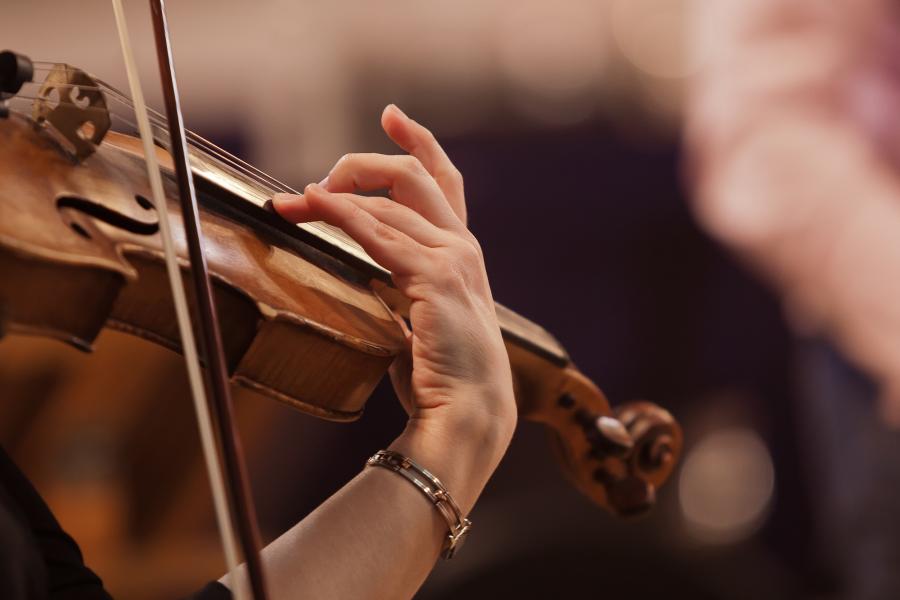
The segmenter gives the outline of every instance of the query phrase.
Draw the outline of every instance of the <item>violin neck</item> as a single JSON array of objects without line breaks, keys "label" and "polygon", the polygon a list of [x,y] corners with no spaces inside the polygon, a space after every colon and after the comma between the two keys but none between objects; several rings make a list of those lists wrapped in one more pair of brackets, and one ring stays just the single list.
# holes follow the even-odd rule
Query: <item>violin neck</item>
[{"label": "violin neck", "polygon": [[[500,304],[495,303],[497,317],[510,359],[520,416],[529,419],[543,421],[550,404],[554,405],[559,401],[560,390],[564,389],[567,381],[573,377],[581,377],[562,345],[542,327]],[[395,287],[377,278],[371,283],[378,294],[391,310],[404,317],[408,317],[409,301]]]},{"label": "violin neck", "polygon": [[[519,416],[544,423],[560,402],[568,383],[574,378],[582,378],[561,344],[544,328],[499,304],[495,303],[496,312],[507,349],[512,370]],[[608,407],[598,389],[596,396]]]},{"label": "violin neck", "polygon": [[542,327],[498,303],[495,303],[497,317],[503,334],[508,343],[514,343],[552,363],[562,368],[570,365],[571,361],[567,353],[559,342],[547,331]]}]

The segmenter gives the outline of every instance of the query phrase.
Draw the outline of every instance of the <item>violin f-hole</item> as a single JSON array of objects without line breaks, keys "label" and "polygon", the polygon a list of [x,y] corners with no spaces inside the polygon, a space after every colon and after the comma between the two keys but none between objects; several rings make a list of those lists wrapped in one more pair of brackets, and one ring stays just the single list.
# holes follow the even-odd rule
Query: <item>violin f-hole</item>
[{"label": "violin f-hole", "polygon": [[[62,196],[57,199],[57,209],[63,214],[67,209],[76,211],[120,229],[139,235],[155,235],[159,230],[159,224],[156,218],[151,221],[142,221],[116,211],[106,206],[78,196]],[[81,224],[69,219],[64,219],[74,231],[83,237],[90,239],[90,234]],[[148,212],[152,210],[152,205],[142,196],[136,195],[135,200],[140,207]]]}]

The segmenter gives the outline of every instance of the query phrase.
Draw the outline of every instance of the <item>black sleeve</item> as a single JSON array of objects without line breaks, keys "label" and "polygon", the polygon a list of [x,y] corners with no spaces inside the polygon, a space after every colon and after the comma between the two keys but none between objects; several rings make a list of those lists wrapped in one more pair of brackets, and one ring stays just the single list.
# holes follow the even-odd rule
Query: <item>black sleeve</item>
[{"label": "black sleeve", "polygon": [[0,451],[0,502],[19,528],[19,535],[29,554],[36,556],[38,560],[19,566],[27,571],[22,576],[29,580],[44,580],[37,582],[47,591],[37,597],[70,600],[111,600],[100,579],[85,565],[79,548],[72,538],[62,530],[52,513],[30,482],[12,461],[4,451]]},{"label": "black sleeve", "polygon": [[189,600],[231,600],[232,598],[231,594],[227,587],[218,582],[212,582],[208,584],[196,594],[190,597]]},{"label": "black sleeve", "polygon": [[[78,545],[61,527],[44,501],[29,481],[0,447],[0,594],[4,600],[34,599],[67,600],[112,600],[98,576],[85,565]],[[196,600],[230,600],[231,596],[227,588],[214,581],[190,598]]]}]

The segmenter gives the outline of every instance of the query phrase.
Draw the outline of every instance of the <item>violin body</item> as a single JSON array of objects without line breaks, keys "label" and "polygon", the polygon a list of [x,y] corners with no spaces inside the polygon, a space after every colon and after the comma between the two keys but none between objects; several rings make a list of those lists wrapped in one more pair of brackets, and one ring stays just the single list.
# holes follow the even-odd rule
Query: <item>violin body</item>
[{"label": "violin body", "polygon": [[[155,211],[147,199],[150,193],[143,160],[107,141],[82,164],[74,165],[46,134],[25,119],[14,115],[0,122],[0,194],[0,269],[4,274],[0,286],[6,329],[53,337],[87,350],[104,325],[132,333],[177,350],[179,343]],[[348,421],[360,416],[365,402],[403,344],[403,333],[394,316],[370,289],[338,277],[273,240],[267,240],[240,223],[209,209],[200,212],[208,264],[213,277],[227,362],[234,380],[317,416]],[[166,184],[173,232],[182,232],[174,183],[167,179]],[[175,234],[179,253],[187,264],[183,235]],[[126,149],[133,139],[122,136],[119,140]]]},{"label": "violin body", "polygon": [[[0,322],[5,331],[54,337],[87,351],[104,326],[126,331],[178,351],[180,347],[159,229],[139,140],[112,132],[83,160],[74,160],[45,124],[13,112],[0,120]],[[228,370],[232,380],[315,416],[345,422],[359,417],[370,394],[405,343],[401,322],[409,306],[386,277],[316,243],[294,226],[284,223],[228,186],[197,177],[205,255],[213,285]],[[559,343],[543,329],[499,305],[497,310],[511,362],[520,416],[547,425],[565,470],[577,487],[598,504],[618,514],[642,513],[654,502],[655,491],[670,475],[682,447],[680,428],[669,413],[649,403],[633,403],[613,411],[602,392],[576,369]],[[169,153],[158,147],[172,230],[183,270],[189,263]]]}]

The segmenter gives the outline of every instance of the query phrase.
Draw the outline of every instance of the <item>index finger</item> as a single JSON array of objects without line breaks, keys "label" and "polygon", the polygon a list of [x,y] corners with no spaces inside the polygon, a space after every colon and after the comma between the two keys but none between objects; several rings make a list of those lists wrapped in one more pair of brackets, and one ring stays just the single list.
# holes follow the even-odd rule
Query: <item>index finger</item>
[{"label": "index finger", "polygon": [[452,209],[463,223],[467,223],[467,213],[465,203],[463,179],[461,174],[449,158],[432,133],[426,128],[410,118],[395,105],[391,104],[386,107],[382,115],[382,127],[391,139],[404,150],[418,159],[435,180],[447,199]]}]

